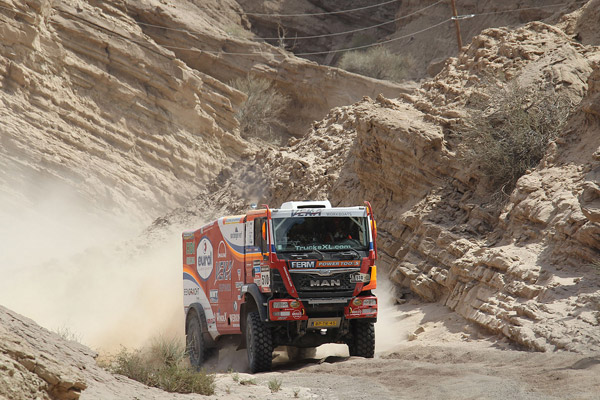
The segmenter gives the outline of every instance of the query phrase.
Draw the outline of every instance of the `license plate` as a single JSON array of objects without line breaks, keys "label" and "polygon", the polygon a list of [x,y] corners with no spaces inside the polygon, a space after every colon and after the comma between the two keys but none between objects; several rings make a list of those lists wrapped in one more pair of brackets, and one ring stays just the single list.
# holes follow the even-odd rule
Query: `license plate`
[{"label": "license plate", "polygon": [[308,328],[322,329],[323,328],[334,328],[339,326],[340,324],[340,318],[313,318],[308,320]]}]

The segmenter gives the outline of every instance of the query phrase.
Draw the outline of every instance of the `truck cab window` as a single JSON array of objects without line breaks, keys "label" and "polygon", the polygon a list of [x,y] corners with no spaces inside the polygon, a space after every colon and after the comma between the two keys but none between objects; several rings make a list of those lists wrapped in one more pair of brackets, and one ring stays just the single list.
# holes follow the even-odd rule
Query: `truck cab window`
[{"label": "truck cab window", "polygon": [[267,237],[263,238],[263,226],[266,222],[266,218],[256,218],[254,221],[254,240],[255,246],[258,246],[263,254],[268,252],[268,244]]}]

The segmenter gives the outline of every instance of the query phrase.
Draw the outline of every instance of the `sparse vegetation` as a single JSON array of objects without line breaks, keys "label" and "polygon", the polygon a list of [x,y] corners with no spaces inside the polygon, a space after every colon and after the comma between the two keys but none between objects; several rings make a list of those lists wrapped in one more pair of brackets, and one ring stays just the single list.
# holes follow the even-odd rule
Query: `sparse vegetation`
[{"label": "sparse vegetation", "polygon": [[225,27],[225,32],[229,35],[236,38],[247,39],[249,39],[253,37],[253,33],[252,32],[237,24],[230,24]]},{"label": "sparse vegetation", "polygon": [[270,81],[249,75],[244,78],[239,78],[231,82],[231,86],[243,92],[248,96],[246,101],[242,105],[236,115],[240,125],[240,129],[241,133],[244,138],[259,138],[268,142],[279,142],[274,132],[277,128],[283,124],[280,118],[283,112],[289,103],[289,98],[281,94],[277,89],[272,86]]},{"label": "sparse vegetation", "polygon": [[109,364],[110,372],[121,374],[139,382],[171,392],[186,393],[196,393],[206,395],[215,394],[214,375],[207,374],[203,371],[198,372],[191,368],[185,356],[185,346],[180,340],[160,338],[154,341],[149,349],[128,351],[124,347]]},{"label": "sparse vegetation", "polygon": [[508,196],[515,186],[518,179],[530,169],[536,166],[544,156],[550,141],[556,138],[563,128],[570,111],[570,104],[566,98],[553,92],[530,88],[525,88],[513,83],[499,88],[488,90],[483,99],[474,102],[465,128],[462,133],[462,157],[466,163],[479,166],[484,175],[488,178],[491,190],[502,197]]},{"label": "sparse vegetation", "polygon": [[406,78],[411,67],[411,61],[408,57],[393,53],[383,46],[376,46],[363,50],[350,51],[343,54],[338,63],[338,67],[348,71],[368,76],[379,79],[394,81],[398,82]]},{"label": "sparse vegetation", "polygon": [[347,46],[351,48],[365,46],[375,43],[377,39],[372,35],[361,32],[353,35],[349,45]]},{"label": "sparse vegetation", "polygon": [[239,381],[239,384],[242,385],[257,385],[257,382],[255,378],[251,378],[253,379],[243,379]]},{"label": "sparse vegetation", "polygon": [[72,341],[76,342],[81,343],[82,338],[80,334],[77,333],[71,329],[65,326],[63,326],[56,329],[55,332],[57,334],[63,339],[68,341]]},{"label": "sparse vegetation", "polygon": [[282,380],[279,380],[275,378],[273,378],[268,382],[268,386],[271,392],[273,393],[278,392],[281,388],[282,384]]}]

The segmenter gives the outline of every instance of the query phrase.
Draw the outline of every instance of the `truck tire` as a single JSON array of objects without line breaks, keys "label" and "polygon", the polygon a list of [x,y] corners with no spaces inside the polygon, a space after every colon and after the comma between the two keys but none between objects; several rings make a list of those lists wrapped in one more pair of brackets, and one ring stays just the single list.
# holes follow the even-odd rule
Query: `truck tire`
[{"label": "truck tire", "polygon": [[246,331],[246,342],[249,368],[251,373],[266,371],[270,371],[272,364],[272,357],[273,349],[271,332],[261,320],[258,311],[253,311],[247,314]]},{"label": "truck tire", "polygon": [[316,347],[301,348],[293,346],[286,346],[286,350],[287,354],[289,360],[293,361],[297,360],[301,360],[310,358],[314,358],[316,355]]},{"label": "truck tire", "polygon": [[349,344],[348,343],[350,356],[357,356],[367,358],[374,358],[375,339],[374,323],[371,322],[367,323],[360,321],[354,321],[352,329],[352,338]]},{"label": "truck tire", "polygon": [[187,321],[186,350],[193,368],[199,370],[202,365],[206,360],[208,355],[208,351],[203,336],[201,322],[196,312],[192,311]]}]

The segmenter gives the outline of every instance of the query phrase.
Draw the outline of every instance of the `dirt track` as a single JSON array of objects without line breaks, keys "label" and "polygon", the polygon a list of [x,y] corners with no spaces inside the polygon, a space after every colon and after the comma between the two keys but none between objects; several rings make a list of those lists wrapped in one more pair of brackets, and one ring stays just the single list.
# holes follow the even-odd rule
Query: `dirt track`
[{"label": "dirt track", "polygon": [[[282,380],[282,392],[277,393],[277,398],[296,398],[313,399],[342,400],[378,399],[537,399],[600,399],[600,354],[540,353],[518,350],[508,342],[468,324],[465,320],[438,304],[411,303],[400,306],[384,305],[376,326],[377,350],[374,360],[349,357],[345,345],[329,345],[319,347],[316,358],[293,362],[288,361],[283,353],[274,359],[273,372],[247,376],[243,374],[244,379],[256,379],[258,386],[268,386],[268,381]],[[233,399],[249,398],[245,388],[233,381],[230,374],[218,374],[217,394]],[[224,370],[232,366],[242,372],[245,366],[235,364],[235,360],[245,359],[245,352],[221,351],[217,369]],[[385,292],[378,295],[385,298]]]},{"label": "dirt track", "polygon": [[409,345],[371,360],[341,357],[330,357],[319,360],[307,360],[301,363],[281,365],[272,373],[259,375],[259,381],[268,381],[276,377],[283,380],[282,386],[294,387],[299,386],[310,388],[310,392],[320,399],[427,399],[443,398],[449,399],[600,399],[600,357],[589,357],[571,354],[550,354],[492,349],[472,349],[461,345],[447,347],[420,345]]}]

